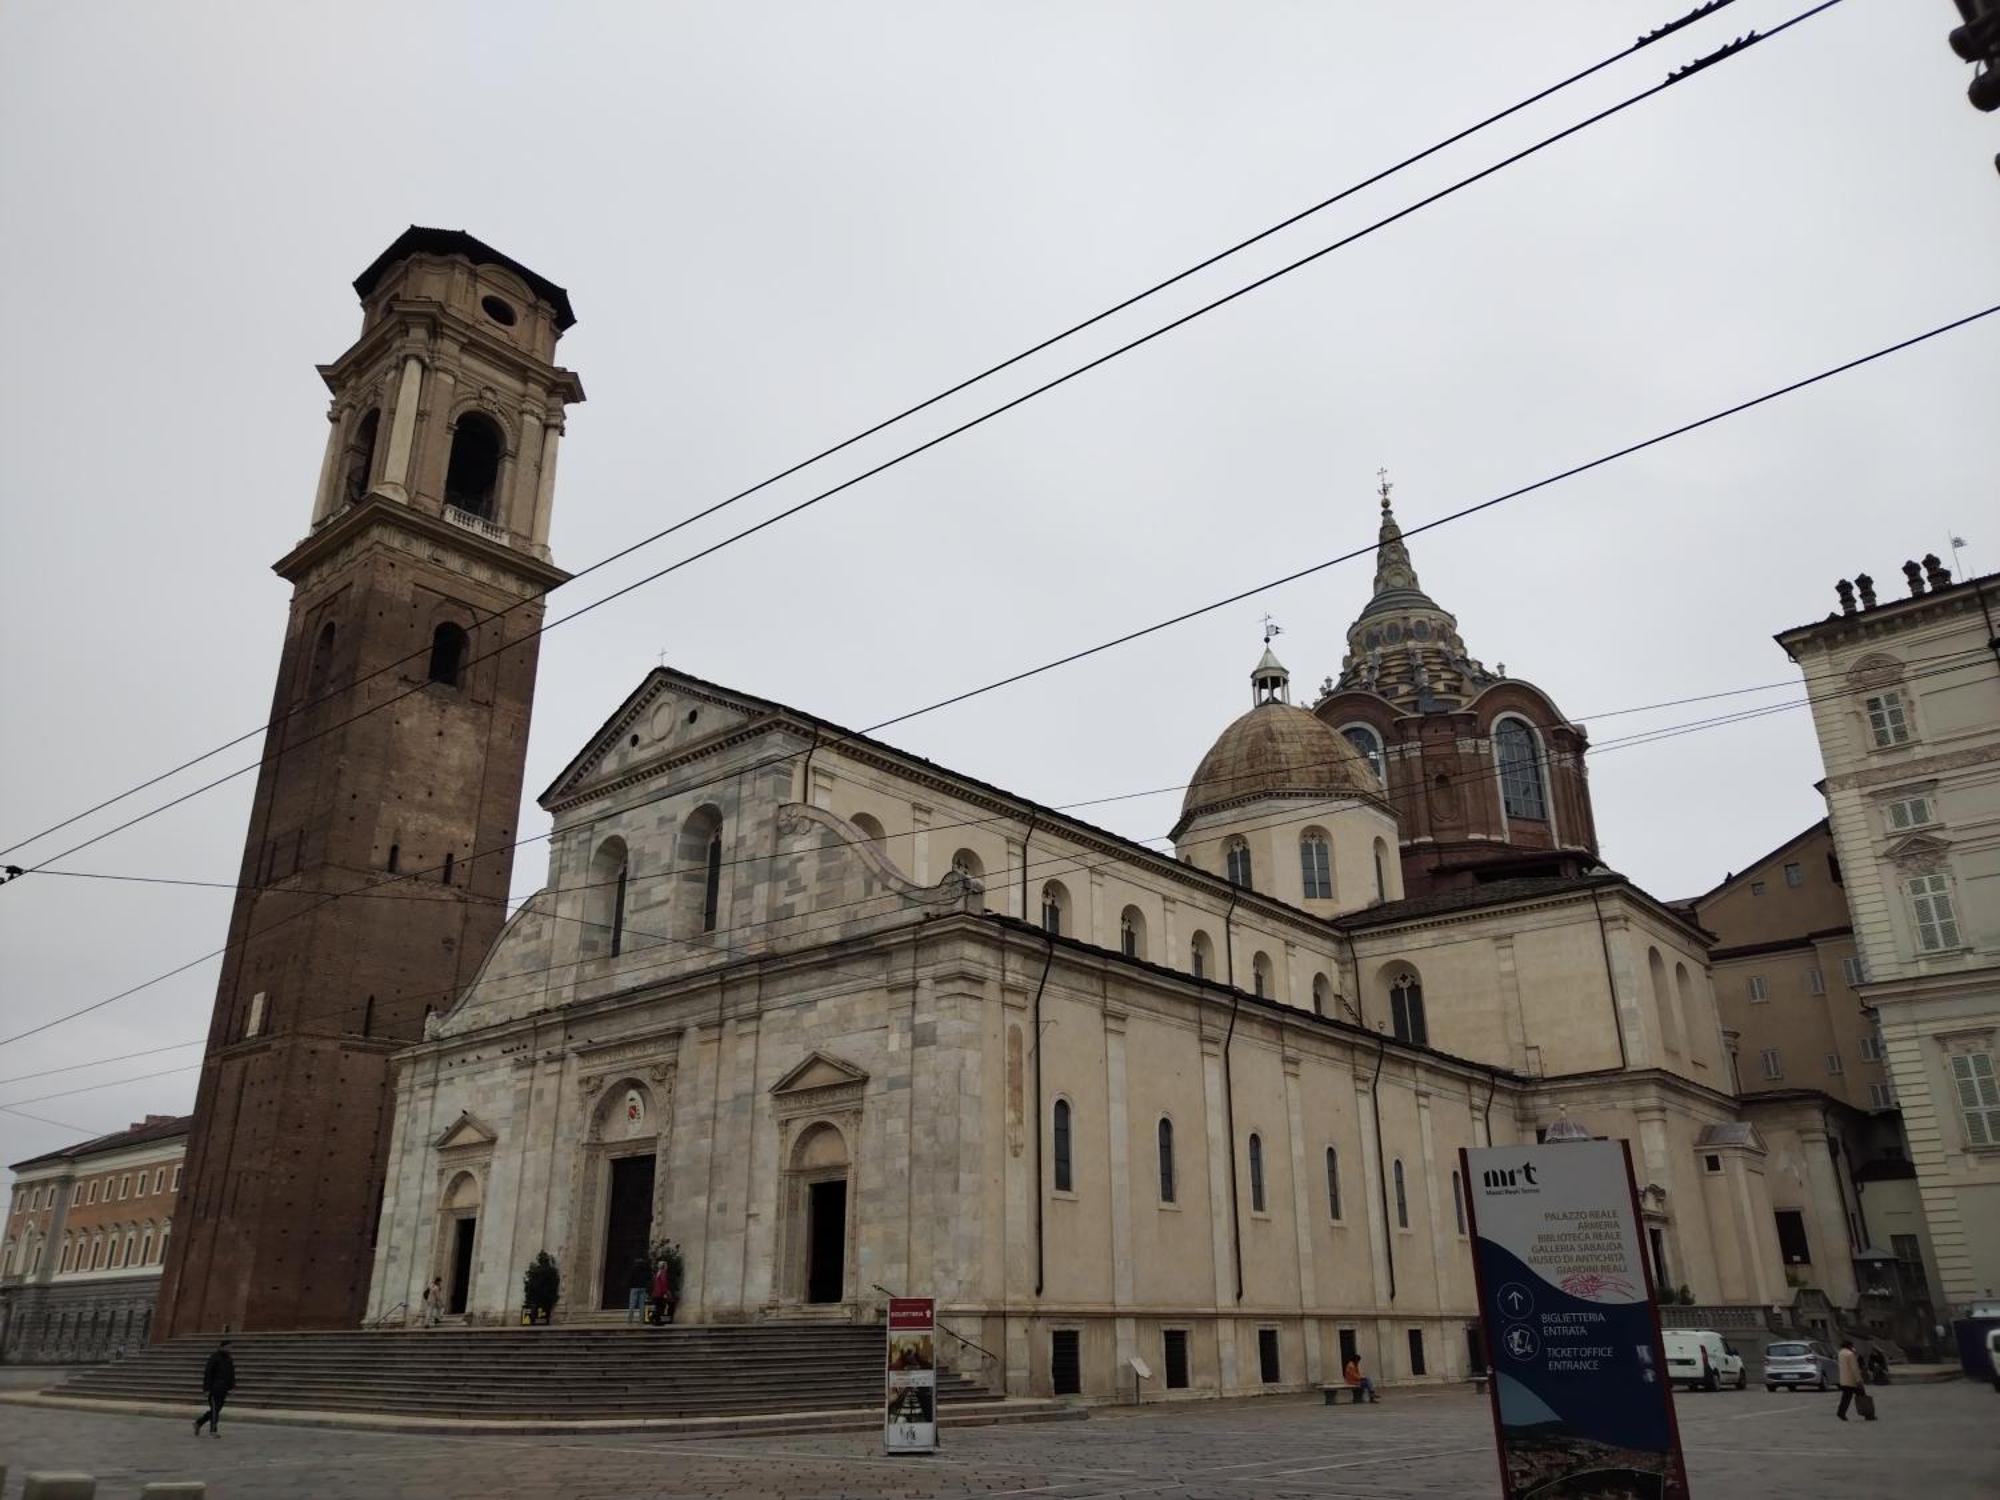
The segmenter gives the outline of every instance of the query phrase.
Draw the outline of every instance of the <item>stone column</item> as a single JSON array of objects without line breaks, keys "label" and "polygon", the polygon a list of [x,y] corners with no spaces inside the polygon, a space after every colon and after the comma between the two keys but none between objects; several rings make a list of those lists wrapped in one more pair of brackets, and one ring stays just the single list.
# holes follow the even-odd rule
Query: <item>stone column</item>
[{"label": "stone column", "polygon": [[1040,1184],[1034,1181],[1035,1163],[1029,1148],[1028,1093],[1033,1062],[1027,1051],[1032,1021],[1027,991],[1005,987],[1001,996],[1005,1079],[1006,1152],[1003,1163],[1002,1206],[1004,1230],[1000,1288],[1002,1305],[1013,1310],[1006,1320],[1005,1389],[1009,1395],[1028,1395],[1031,1389],[1032,1361],[1029,1333],[1034,1294],[1034,1237],[1039,1209],[1030,1197],[1040,1193]]},{"label": "stone column", "polygon": [[1117,950],[1121,949],[1119,934],[1113,928],[1116,917],[1109,912],[1105,889],[1105,878],[1101,869],[1093,868],[1087,872],[1084,895],[1089,906],[1079,927],[1080,933],[1088,933],[1090,941],[1099,947]]},{"label": "stone column", "polygon": [[1288,1054],[1283,1057],[1287,1129],[1294,1194],[1294,1217],[1297,1243],[1299,1302],[1307,1383],[1318,1384],[1322,1378],[1318,1339],[1317,1298],[1314,1270],[1314,1194],[1308,1173],[1302,1118],[1301,1058]]},{"label": "stone column", "polygon": [[1369,1237],[1375,1306],[1381,1307],[1388,1302],[1388,1225],[1382,1221],[1382,1179],[1378,1159],[1378,1139],[1373,1108],[1373,1084],[1357,1070],[1355,1080],[1357,1119],[1360,1128],[1363,1177],[1363,1202]]},{"label": "stone column", "polygon": [[917,885],[931,884],[929,855],[932,812],[930,807],[913,803],[911,809],[912,826],[911,877]]},{"label": "stone column", "polygon": [[1230,1191],[1230,1173],[1233,1144],[1227,1139],[1221,1037],[1202,1037],[1205,1121],[1211,1206],[1210,1215],[1217,1315],[1215,1329],[1219,1367],[1219,1389],[1227,1394],[1238,1387],[1234,1321],[1235,1292]]},{"label": "stone column", "polygon": [[342,425],[339,412],[329,408],[328,416],[329,430],[312,511],[312,520],[315,525],[333,510],[337,486],[335,480],[338,459],[341,447]]},{"label": "stone column", "polygon": [[1006,914],[1026,921],[1027,914],[1023,907],[1022,893],[1026,857],[1023,843],[1009,838],[1005,841],[1006,869],[1000,874],[1005,883],[1005,895],[998,908]]},{"label": "stone column", "polygon": [[1855,1251],[1843,1207],[1845,1201],[1829,1147],[1829,1138],[1823,1129],[1801,1129],[1799,1138],[1808,1180],[1808,1199],[1812,1222],[1810,1247],[1816,1283],[1837,1305],[1853,1306],[1856,1292],[1852,1261]]},{"label": "stone column", "polygon": [[1182,953],[1177,932],[1177,901],[1171,896],[1165,896],[1162,902],[1163,912],[1161,944],[1154,961],[1170,968],[1186,971],[1188,955]]},{"label": "stone column", "polygon": [[531,535],[539,506],[541,469],[551,456],[544,451],[543,416],[539,407],[531,403],[523,407],[519,413],[521,428],[518,460],[509,465],[508,484],[496,509],[496,520],[515,535]]},{"label": "stone column", "polygon": [[422,358],[411,353],[405,359],[398,385],[388,450],[377,489],[390,498],[405,503],[409,500],[408,482],[424,368]]},{"label": "stone column", "polygon": [[546,546],[550,527],[557,462],[558,441],[563,429],[563,419],[558,411],[544,424],[541,435],[541,452],[530,540],[537,546]]}]

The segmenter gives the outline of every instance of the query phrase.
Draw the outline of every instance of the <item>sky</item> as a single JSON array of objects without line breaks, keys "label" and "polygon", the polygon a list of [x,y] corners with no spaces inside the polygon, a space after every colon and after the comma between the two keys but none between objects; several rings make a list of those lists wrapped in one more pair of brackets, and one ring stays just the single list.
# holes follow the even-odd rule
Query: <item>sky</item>
[{"label": "sky", "polygon": [[[359,330],[351,280],[408,223],[464,228],[570,289],[579,320],[560,347],[590,394],[567,423],[551,546],[572,571],[773,473],[1617,50],[1686,8],[1671,3],[1295,3],[158,5],[17,0],[0,11],[0,740],[0,845],[15,841],[263,721],[289,603],[270,567],[307,529],[328,400],[316,374]],[[1381,466],[1406,529],[2000,301],[2000,121],[1970,108],[1944,2],[1851,0],[894,469],[546,636],[528,760],[531,800],[662,654],[671,665],[861,727],[1372,542]],[[2000,317],[1411,540],[1419,576],[1481,659],[1542,686],[1596,741],[1801,697],[1773,633],[1830,611],[1835,578],[1897,569],[1958,533],[1975,570],[2000,568],[1991,436]],[[1336,672],[1372,572],[1365,558],[892,731],[890,741],[1049,804],[1178,785],[1248,698],[1266,612],[1302,697]],[[1807,2],[1742,1],[1064,344],[557,594],[560,614],[860,471],[1661,80],[1672,69]],[[1797,708],[1591,757],[1603,858],[1663,898],[1697,894],[1821,815],[1810,720]],[[191,1106],[199,1047],[107,1060],[204,1036],[217,966],[213,960],[0,1050],[0,1162]],[[92,1004],[221,946],[229,892],[35,873],[0,887],[0,1035]],[[253,784],[246,774],[60,861],[62,871],[233,882]],[[4,859],[30,864],[257,757],[255,740]],[[1180,805],[1171,791],[1094,810],[1092,819],[1136,838],[1164,834]],[[517,856],[517,894],[543,883],[545,844]],[[1634,714],[1619,710],[1753,686],[1742,696]]]}]

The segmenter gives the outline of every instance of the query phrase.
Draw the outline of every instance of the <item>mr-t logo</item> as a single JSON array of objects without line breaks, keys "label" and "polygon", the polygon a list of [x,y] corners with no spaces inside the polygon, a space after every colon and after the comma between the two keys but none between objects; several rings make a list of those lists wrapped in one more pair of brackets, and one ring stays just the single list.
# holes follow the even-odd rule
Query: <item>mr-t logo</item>
[{"label": "mr-t logo", "polygon": [[1483,1172],[1484,1185],[1490,1189],[1513,1188],[1525,1185],[1531,1187],[1539,1186],[1536,1180],[1534,1163],[1529,1162],[1517,1168],[1497,1169],[1488,1169]]}]

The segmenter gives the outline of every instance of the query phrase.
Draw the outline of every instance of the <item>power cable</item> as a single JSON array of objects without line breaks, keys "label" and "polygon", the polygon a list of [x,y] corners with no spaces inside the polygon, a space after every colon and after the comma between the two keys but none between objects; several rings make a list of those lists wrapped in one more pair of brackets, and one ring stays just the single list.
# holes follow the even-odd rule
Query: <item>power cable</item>
[{"label": "power cable", "polygon": [[[462,664],[462,671],[509,649],[520,647],[525,641],[533,639],[752,536],[969,431],[1078,377],[1322,258],[1484,179],[1493,175],[1583,130],[1603,121],[1688,79],[1705,64],[1748,50],[1757,42],[1770,39],[1840,3],[1841,0],[1825,0],[1783,22],[1767,33],[1753,33],[1706,59],[1701,64],[1669,74],[1664,81],[1596,113],[1521,150],[1418,200],[1414,203],[1248,283],[1187,313],[1153,330],[946,431],[842,482],[819,492],[725,538],[685,556],[663,568],[627,584],[569,613],[544,622],[519,640],[505,642],[492,650],[476,655]],[[69,855],[205,793],[257,768],[263,760],[239,768],[171,799],[133,818],[121,822],[94,836],[39,862],[42,866]],[[424,683],[412,686],[354,715],[313,733],[297,744],[311,743],[311,740],[332,732],[367,714],[374,713],[424,689]],[[250,731],[190,761],[173,771],[164,773],[141,785],[152,785],[218,752],[265,731],[265,725]],[[2,853],[21,847],[90,813],[110,805],[140,788],[134,788],[10,847]],[[1622,52],[1522,102],[1516,110],[1609,64],[1628,54]],[[1408,161],[1385,171],[1328,200],[1328,203],[1337,201],[1349,192],[1357,191],[1384,176],[1402,169]],[[735,501],[725,500],[659,534],[661,537]],[[597,568],[658,538],[647,539],[593,566]],[[1676,27],[1670,24],[1652,37],[1643,38],[1629,51],[1643,46]],[[1483,129],[1485,125],[1514,112],[1513,108],[1470,129]],[[1430,150],[1439,149],[1471,131],[1469,130],[1449,139]],[[949,391],[912,409],[913,411],[941,400]],[[870,433],[901,418],[897,416],[869,430]],[[1032,349],[1006,362],[1008,365],[1034,352]],[[422,650],[403,659],[404,664],[424,654]],[[1045,346],[1067,336],[1065,333],[1035,347]],[[517,608],[530,599],[540,598],[539,594],[520,601],[509,608]],[[1121,306],[1152,294],[1145,291]],[[1409,159],[1411,162],[1431,153],[1429,150]],[[1683,20],[1698,19],[1705,9]],[[984,375],[972,377],[965,385],[984,378]],[[743,493],[746,495],[764,486],[761,484]],[[810,458],[786,474],[813,461]],[[1197,266],[1182,274],[1183,276],[1201,268]],[[1234,251],[1221,252],[1215,260]],[[1116,308],[1098,316],[1109,316]],[[282,724],[289,714],[276,721]],[[1272,233],[1284,225],[1274,226]],[[848,441],[859,441],[862,435]],[[1262,234],[1245,243],[1252,243]],[[775,477],[764,484],[775,482]],[[352,686],[342,691],[351,691]],[[1307,214],[1318,209],[1307,210]],[[962,389],[962,385],[952,390]]]}]

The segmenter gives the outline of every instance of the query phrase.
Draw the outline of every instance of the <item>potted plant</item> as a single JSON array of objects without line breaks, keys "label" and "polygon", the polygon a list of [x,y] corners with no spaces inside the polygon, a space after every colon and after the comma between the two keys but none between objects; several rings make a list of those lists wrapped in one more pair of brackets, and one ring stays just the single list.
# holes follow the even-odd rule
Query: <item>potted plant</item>
[{"label": "potted plant", "polygon": [[559,1267],[553,1257],[545,1250],[539,1252],[524,1274],[522,1320],[524,1324],[548,1322],[560,1294],[561,1278]]}]

